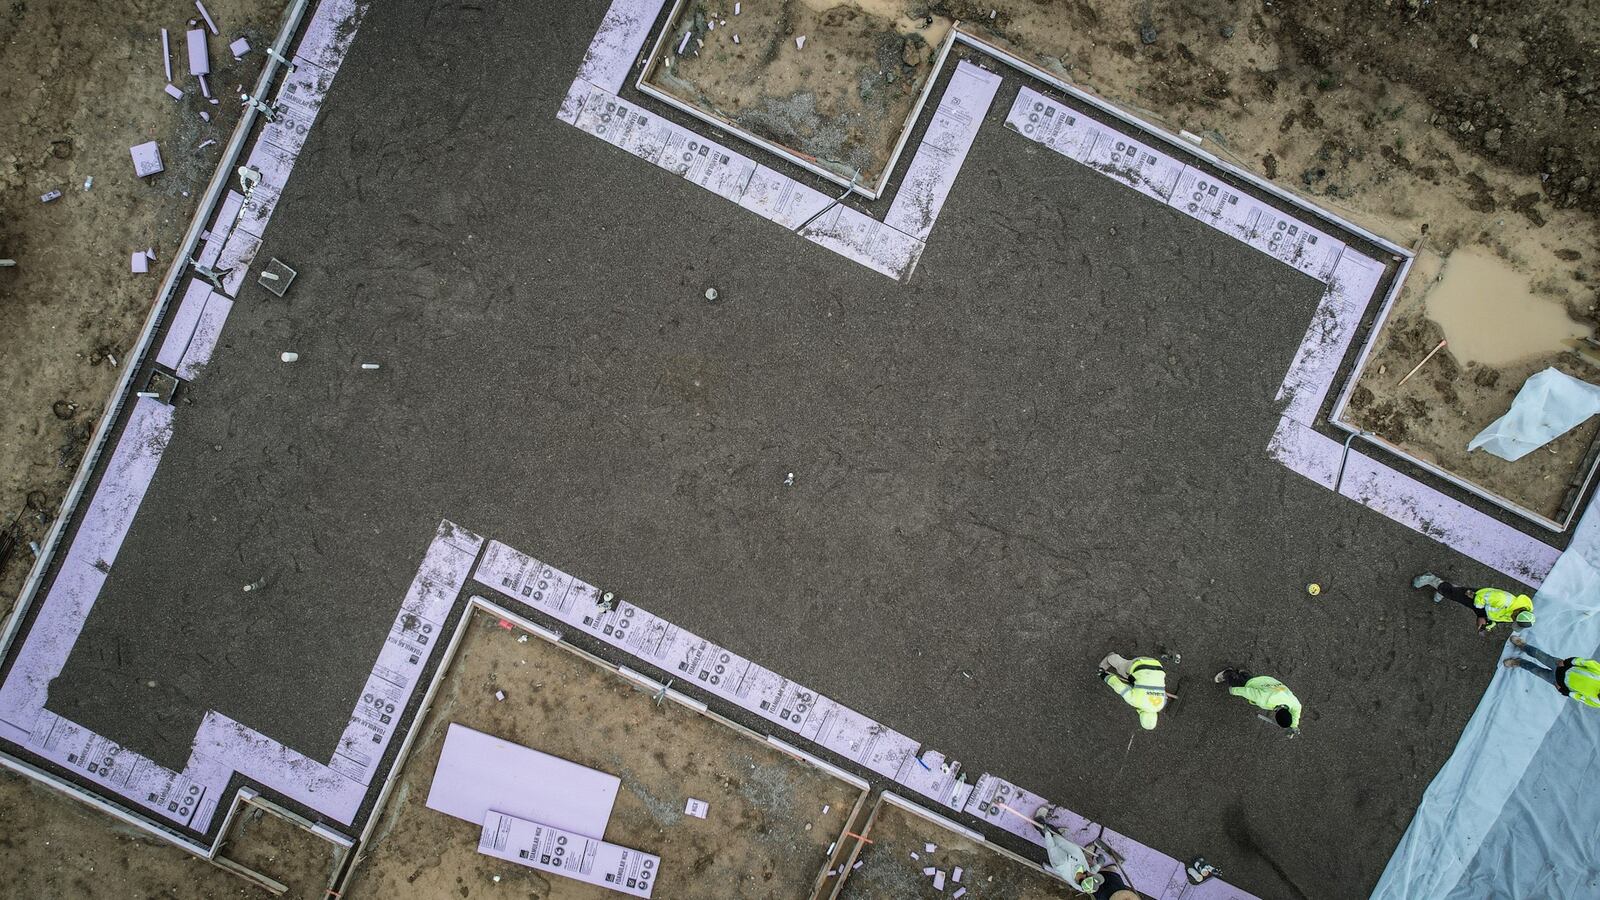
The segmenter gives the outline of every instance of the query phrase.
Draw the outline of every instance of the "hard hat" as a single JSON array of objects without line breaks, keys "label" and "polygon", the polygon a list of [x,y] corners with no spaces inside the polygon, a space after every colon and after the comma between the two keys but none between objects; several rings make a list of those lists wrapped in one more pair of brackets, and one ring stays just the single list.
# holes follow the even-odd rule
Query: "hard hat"
[{"label": "hard hat", "polygon": [[1532,625],[1535,621],[1535,616],[1533,610],[1524,610],[1517,613],[1515,617],[1515,622],[1520,625]]}]

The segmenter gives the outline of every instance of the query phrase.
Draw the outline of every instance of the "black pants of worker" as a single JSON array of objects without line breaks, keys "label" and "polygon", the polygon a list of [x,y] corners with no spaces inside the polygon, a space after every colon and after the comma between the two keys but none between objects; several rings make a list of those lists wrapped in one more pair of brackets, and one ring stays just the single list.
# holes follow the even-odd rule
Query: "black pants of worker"
[{"label": "black pants of worker", "polygon": [[1223,670],[1221,683],[1227,688],[1243,687],[1250,679],[1254,677],[1251,673],[1245,670],[1230,667]]},{"label": "black pants of worker", "polygon": [[1475,590],[1447,582],[1442,582],[1435,590],[1445,598],[1462,605],[1473,611],[1475,615],[1479,613],[1474,598]]},{"label": "black pants of worker", "polygon": [[1130,890],[1126,882],[1120,875],[1113,871],[1106,869],[1102,869],[1099,874],[1104,878],[1101,887],[1095,891],[1094,896],[1095,900],[1109,900],[1119,891]]}]

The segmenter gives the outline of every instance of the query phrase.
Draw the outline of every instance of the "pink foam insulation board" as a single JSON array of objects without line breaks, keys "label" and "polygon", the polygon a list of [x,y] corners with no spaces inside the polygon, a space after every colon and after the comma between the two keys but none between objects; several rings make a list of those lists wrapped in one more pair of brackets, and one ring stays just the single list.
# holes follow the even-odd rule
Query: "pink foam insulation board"
[{"label": "pink foam insulation board", "polygon": [[171,323],[157,357],[157,363],[176,370],[184,355],[192,338],[202,310],[211,292],[211,287],[196,279],[190,281],[176,310],[172,316]]},{"label": "pink foam insulation board", "polygon": [[136,176],[143,177],[164,172],[164,165],[162,161],[158,145],[154,140],[131,147],[130,152],[134,165]]},{"label": "pink foam insulation board", "polygon": [[210,74],[210,70],[207,42],[207,35],[205,29],[192,29],[187,32],[187,50],[190,74],[199,76]]},{"label": "pink foam insulation board", "polygon": [[884,220],[886,224],[920,241],[927,240],[1002,80],[1000,76],[963,61],[957,66]]},{"label": "pink foam insulation board", "polygon": [[603,837],[621,782],[617,777],[453,723],[448,731],[426,803],[427,808],[478,824],[492,811],[547,825],[566,832],[597,839]]},{"label": "pink foam insulation board", "polygon": [[175,370],[181,379],[193,381],[209,363],[221,338],[222,329],[234,301],[218,292],[211,291],[206,298],[198,318],[191,338]]},{"label": "pink foam insulation board", "polygon": [[485,816],[478,851],[484,855],[555,874],[631,896],[647,898],[651,896],[660,865],[660,857],[518,817],[492,812]]}]

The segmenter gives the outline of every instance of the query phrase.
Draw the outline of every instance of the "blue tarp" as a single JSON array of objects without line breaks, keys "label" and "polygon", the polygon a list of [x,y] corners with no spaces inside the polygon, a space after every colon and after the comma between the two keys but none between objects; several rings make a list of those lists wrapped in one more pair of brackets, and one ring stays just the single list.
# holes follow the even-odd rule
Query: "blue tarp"
[{"label": "blue tarp", "polygon": [[[1449,760],[1432,782],[1372,895],[1379,900],[1515,898],[1600,898],[1600,712],[1559,694],[1549,684],[1528,673],[1499,667]],[[1600,514],[1591,502],[1566,550],[1535,597],[1538,624],[1521,632],[1531,644],[1557,657],[1600,656]]]}]

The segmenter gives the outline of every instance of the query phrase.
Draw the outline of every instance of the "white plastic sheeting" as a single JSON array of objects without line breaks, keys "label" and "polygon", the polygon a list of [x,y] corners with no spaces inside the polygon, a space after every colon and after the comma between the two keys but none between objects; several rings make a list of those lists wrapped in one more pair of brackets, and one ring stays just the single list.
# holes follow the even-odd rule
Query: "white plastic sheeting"
[{"label": "white plastic sheeting", "polygon": [[[1600,804],[1594,801],[1600,794],[1600,713],[1559,694],[1549,684],[1528,673],[1499,667],[1450,759],[1434,779],[1372,896],[1381,900],[1505,897],[1592,898],[1600,896]],[[1530,643],[1556,656],[1600,657],[1600,524],[1596,503],[1591,501],[1567,551],[1560,557],[1535,597],[1540,623],[1523,632]]]},{"label": "white plastic sheeting", "polygon": [[1552,368],[1548,368],[1528,378],[1519,391],[1508,412],[1469,441],[1468,450],[1484,449],[1496,456],[1509,461],[1515,461],[1578,426],[1600,410],[1600,388]]}]

